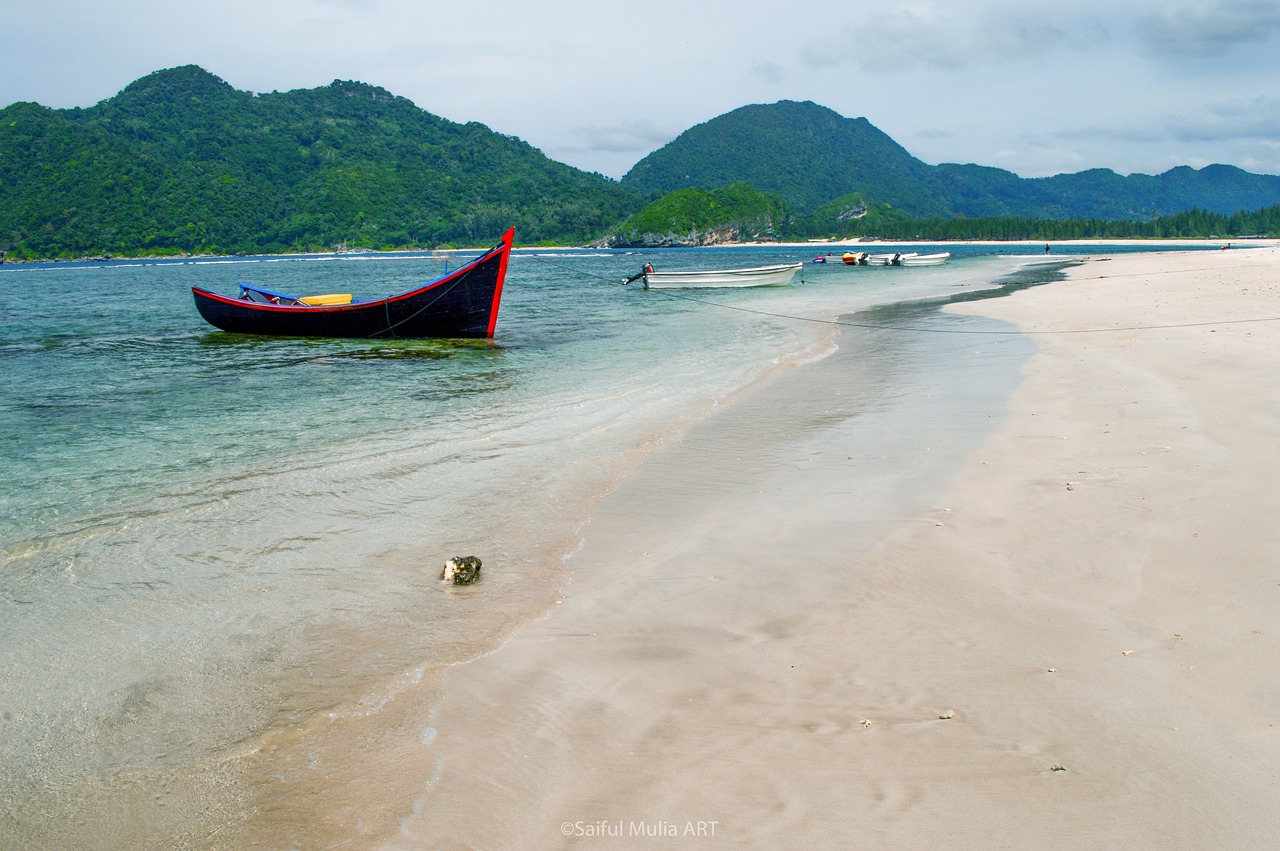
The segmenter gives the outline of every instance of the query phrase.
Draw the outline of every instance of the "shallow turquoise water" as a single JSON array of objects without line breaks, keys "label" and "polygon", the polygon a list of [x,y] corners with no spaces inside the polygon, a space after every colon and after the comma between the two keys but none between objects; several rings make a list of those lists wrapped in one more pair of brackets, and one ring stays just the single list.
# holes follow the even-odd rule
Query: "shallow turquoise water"
[{"label": "shallow turquoise water", "polygon": [[[444,272],[432,257],[345,256],[341,258],[0,268],[0,683],[0,770],[8,787],[0,808],[0,837],[56,846],[94,835],[104,847],[129,846],[140,823],[149,831],[141,845],[194,836],[244,807],[233,757],[273,731],[324,712],[370,713],[425,671],[478,653],[552,600],[581,525],[597,499],[657,446],[780,363],[810,361],[831,351],[830,318],[878,305],[986,289],[1028,260],[960,247],[946,267],[877,269],[808,265],[790,288],[665,294],[620,285],[647,260],[660,268],[747,266],[810,259],[817,249],[754,247],[654,252],[522,251],[513,256],[494,342],[285,340],[228,335],[203,324],[193,306],[191,285],[232,293],[239,279],[284,291],[376,294],[401,291]],[[954,338],[897,332],[869,345],[896,368],[880,370],[874,404],[911,395],[914,378],[958,356]],[[485,560],[485,590],[461,607],[433,579],[445,557],[478,554]],[[977,321],[925,312],[880,316],[872,321],[944,328]],[[122,823],[118,812],[148,812],[164,794],[183,804]],[[1004,382],[1027,347],[1004,354]]]}]

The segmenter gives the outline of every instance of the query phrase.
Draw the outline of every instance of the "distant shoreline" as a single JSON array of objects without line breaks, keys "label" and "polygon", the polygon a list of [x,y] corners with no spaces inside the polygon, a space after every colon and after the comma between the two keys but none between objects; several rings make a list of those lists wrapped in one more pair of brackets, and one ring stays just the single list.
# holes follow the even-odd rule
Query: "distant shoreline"
[{"label": "distant shoreline", "polygon": [[1280,245],[1280,239],[1268,237],[1251,237],[1226,239],[1194,238],[1147,239],[1136,238],[1124,239],[1026,240],[852,240],[818,241],[798,243],[740,243],[728,244],[722,247],[731,247],[735,245],[774,245],[782,247],[805,246],[817,248],[852,247],[871,245],[952,246],[958,245],[981,246],[1024,246],[1042,249],[1046,244],[1052,247],[1125,245],[1153,245],[1166,246],[1174,250],[1190,246],[1269,247]]},{"label": "distant shoreline", "polygon": [[[1007,246],[1050,247],[1128,245],[1160,245],[1175,249],[1189,246],[1270,247],[1280,245],[1280,238],[1263,237],[1224,239],[1194,238],[1148,239],[1004,240],[883,240],[859,238],[825,241],[785,242],[733,242],[710,246],[689,246],[690,249],[756,247],[836,249],[871,245],[886,246],[908,245],[915,246]],[[305,260],[321,258],[429,258],[438,253],[454,254],[484,251],[489,245],[438,249],[420,249],[248,254],[119,255],[101,254],[70,258],[52,258],[16,261],[0,257],[0,267],[14,268],[44,266],[130,264],[138,263],[159,265],[198,262],[228,262],[262,260]],[[602,249],[584,245],[515,245],[514,251],[559,250],[591,250],[631,252],[648,250],[644,248]]]}]

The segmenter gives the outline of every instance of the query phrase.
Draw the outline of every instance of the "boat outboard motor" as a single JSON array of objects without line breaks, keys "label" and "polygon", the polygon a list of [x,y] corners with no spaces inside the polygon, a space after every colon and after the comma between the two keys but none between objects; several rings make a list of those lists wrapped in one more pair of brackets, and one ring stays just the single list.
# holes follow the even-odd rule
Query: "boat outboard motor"
[{"label": "boat outboard motor", "polygon": [[645,263],[640,272],[634,275],[624,279],[624,285],[627,285],[641,278],[654,271],[652,265],[648,263]]}]

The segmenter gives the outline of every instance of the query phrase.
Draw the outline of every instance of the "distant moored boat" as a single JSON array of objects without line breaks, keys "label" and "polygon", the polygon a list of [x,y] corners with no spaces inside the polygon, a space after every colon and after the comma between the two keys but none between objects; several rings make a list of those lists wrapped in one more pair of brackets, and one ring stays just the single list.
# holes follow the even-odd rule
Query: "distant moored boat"
[{"label": "distant moored boat", "polygon": [[945,262],[950,256],[950,252],[943,252],[932,254],[909,254],[905,255],[901,258],[900,265],[907,266],[924,266],[939,265]]},{"label": "distant moored boat", "polygon": [[638,274],[626,279],[625,283],[642,280],[645,288],[726,287],[786,286],[803,264],[795,263],[748,268],[721,270],[657,272],[649,264]]},{"label": "distant moored boat", "polygon": [[847,265],[896,266],[924,266],[939,265],[945,262],[950,256],[949,252],[930,254],[920,254],[916,252],[898,253],[870,254],[866,252],[856,253],[849,252],[843,255],[842,260]]}]

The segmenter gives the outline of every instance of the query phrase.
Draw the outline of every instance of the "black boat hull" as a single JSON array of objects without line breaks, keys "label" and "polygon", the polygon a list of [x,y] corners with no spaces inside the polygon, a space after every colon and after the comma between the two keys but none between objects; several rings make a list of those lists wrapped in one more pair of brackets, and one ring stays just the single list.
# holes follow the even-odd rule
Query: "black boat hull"
[{"label": "black boat hull", "polygon": [[199,313],[207,322],[225,331],[246,334],[301,337],[374,338],[491,338],[494,334],[509,255],[515,229],[511,229],[496,248],[447,275],[420,288],[382,299],[368,300],[343,305],[317,306],[286,304],[265,304],[215,293],[193,286],[192,290]]}]

